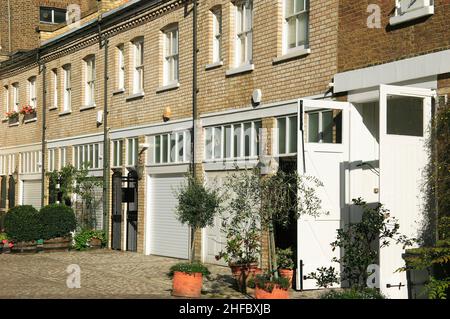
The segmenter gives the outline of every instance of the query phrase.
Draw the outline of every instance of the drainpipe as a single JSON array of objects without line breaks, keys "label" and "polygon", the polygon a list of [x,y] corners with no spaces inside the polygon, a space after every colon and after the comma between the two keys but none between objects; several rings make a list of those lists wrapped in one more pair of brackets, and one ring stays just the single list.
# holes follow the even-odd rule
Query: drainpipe
[{"label": "drainpipe", "polygon": [[8,0],[8,34],[8,53],[11,53],[12,49],[11,38],[11,9],[10,0]]},{"label": "drainpipe", "polygon": [[107,36],[102,34],[101,23],[102,17],[102,13],[98,19],[99,47],[104,49],[104,98],[103,121],[104,133],[103,143],[104,141],[103,150],[103,230],[105,230],[107,242],[109,237],[109,192],[110,170],[110,165],[109,138],[108,115],[108,79],[109,81],[108,72],[108,40]]},{"label": "drainpipe", "polygon": [[44,207],[45,203],[44,199],[45,189],[45,163],[46,137],[45,139],[46,133],[46,92],[47,94],[46,85],[46,66],[45,62],[40,63],[40,53],[38,50],[37,56],[37,60],[40,71],[42,74],[42,132],[42,136],[41,145],[42,149],[41,153],[41,207]]}]

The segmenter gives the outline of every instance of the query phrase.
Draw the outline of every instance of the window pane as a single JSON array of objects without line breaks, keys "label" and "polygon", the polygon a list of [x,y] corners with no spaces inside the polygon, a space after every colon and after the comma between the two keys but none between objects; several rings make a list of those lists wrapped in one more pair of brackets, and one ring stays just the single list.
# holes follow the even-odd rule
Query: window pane
[{"label": "window pane", "polygon": [[134,151],[133,149],[134,139],[128,139],[127,142],[127,165],[134,165]]},{"label": "window pane", "polygon": [[305,0],[295,0],[295,12],[299,12],[304,10],[305,8]]},{"label": "window pane", "polygon": [[305,14],[300,15],[298,19],[297,30],[298,43],[297,44],[298,46],[305,45],[306,45],[307,41],[307,30],[308,20],[308,16],[305,12]]},{"label": "window pane", "polygon": [[91,165],[89,166],[93,167],[96,167],[95,159],[94,154],[94,145],[90,145],[89,148],[89,160]]},{"label": "window pane", "polygon": [[308,114],[308,141],[312,143],[318,143],[319,141],[319,114],[317,113],[312,113]]},{"label": "window pane", "polygon": [[174,133],[170,135],[170,162],[174,163],[175,162],[177,161],[177,157],[176,140],[176,134]]},{"label": "window pane", "polygon": [[295,116],[289,118],[289,153],[296,153],[297,151],[297,116]]},{"label": "window pane", "polygon": [[240,157],[242,156],[241,151],[241,144],[242,129],[240,124],[234,126],[234,156],[236,157]]},{"label": "window pane", "polygon": [[212,142],[213,144],[212,137],[212,128],[208,128],[206,129],[205,130],[205,158],[208,159],[212,159]]},{"label": "window pane", "polygon": [[278,132],[278,153],[281,154],[285,154],[286,152],[286,118],[281,118],[277,120]]},{"label": "window pane", "polygon": [[411,97],[389,96],[387,102],[387,134],[398,135],[419,136],[423,136],[423,99],[421,98]]},{"label": "window pane", "polygon": [[160,163],[161,161],[160,150],[161,152],[161,138],[160,136],[156,136],[154,137],[155,141],[155,163]]},{"label": "window pane", "polygon": [[292,48],[296,46],[296,19],[294,18],[292,18],[288,20],[288,40],[287,38],[288,44],[288,48]]},{"label": "window pane", "polygon": [[184,140],[184,136],[183,132],[179,132],[181,133],[178,133],[178,162],[183,162],[184,148],[184,144],[183,146]]},{"label": "window pane", "polygon": [[253,142],[253,155],[254,155],[258,156],[260,153],[259,146],[260,148],[260,130],[262,126],[262,123],[258,121],[254,123],[254,127]]},{"label": "window pane", "polygon": [[174,30],[172,33],[172,47],[171,45],[172,51],[172,55],[174,55],[178,53],[178,30]]},{"label": "window pane", "polygon": [[231,126],[229,125],[224,127],[225,129],[224,147],[225,151],[225,156],[223,157],[230,158],[232,157],[231,150],[232,132]]},{"label": "window pane", "polygon": [[133,161],[133,165],[136,165],[138,163],[139,153],[139,142],[138,138],[135,138],[134,141],[134,152],[133,157],[134,155]]},{"label": "window pane", "polygon": [[294,14],[294,0],[285,0],[285,15],[286,17],[290,16]]},{"label": "window pane", "polygon": [[251,123],[245,123],[244,126],[244,156],[251,156],[251,134],[252,132],[251,127]]},{"label": "window pane", "polygon": [[333,141],[333,116],[332,111],[322,112],[322,142],[325,143],[332,143]]},{"label": "window pane", "polygon": [[54,23],[62,23],[66,21],[66,11],[64,10],[55,10],[54,13]]},{"label": "window pane", "polygon": [[167,163],[168,161],[168,144],[169,146],[168,135],[166,134],[165,133],[162,137],[162,153],[163,151],[162,158],[162,163]]},{"label": "window pane", "polygon": [[221,152],[222,148],[222,144],[221,127],[215,127],[214,130],[214,158],[221,158],[222,156]]},{"label": "window pane", "polygon": [[42,22],[46,22],[51,23],[52,21],[52,10],[47,8],[40,8],[40,21]]},{"label": "window pane", "polygon": [[95,144],[95,152],[94,159],[95,167],[98,168],[100,167],[99,160],[99,144]]}]

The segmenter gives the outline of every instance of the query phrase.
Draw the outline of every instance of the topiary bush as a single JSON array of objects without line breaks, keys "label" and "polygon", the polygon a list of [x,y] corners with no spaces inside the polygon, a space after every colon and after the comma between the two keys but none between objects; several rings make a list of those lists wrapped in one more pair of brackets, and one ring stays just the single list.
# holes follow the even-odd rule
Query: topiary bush
[{"label": "topiary bush", "polygon": [[59,204],[52,204],[42,208],[39,213],[39,221],[41,225],[41,238],[45,240],[60,237],[64,237],[70,235],[70,233],[74,231],[76,227],[76,219],[74,214],[73,209],[67,206]]},{"label": "topiary bush", "polygon": [[33,206],[29,205],[22,206],[17,206],[13,208],[8,211],[5,217],[5,231],[9,239],[17,242],[26,241],[31,241],[40,239],[41,231],[41,227],[39,221],[39,215],[37,210]]},{"label": "topiary bush", "polygon": [[320,296],[320,299],[385,299],[385,296],[375,289],[368,288],[362,289],[356,289],[347,289],[342,291],[338,291],[334,290],[327,292]]}]

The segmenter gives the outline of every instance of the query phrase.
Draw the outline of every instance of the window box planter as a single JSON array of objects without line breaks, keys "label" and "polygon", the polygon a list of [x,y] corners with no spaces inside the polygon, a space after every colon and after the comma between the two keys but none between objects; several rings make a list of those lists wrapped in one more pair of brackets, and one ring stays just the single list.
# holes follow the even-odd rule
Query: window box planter
[{"label": "window box planter", "polygon": [[36,253],[37,251],[37,242],[35,241],[30,241],[28,242],[19,242],[14,245],[11,250],[14,253]]},{"label": "window box planter", "polygon": [[32,112],[34,113],[24,114],[23,120],[25,121],[23,122],[28,122],[33,120],[36,119],[36,112]]},{"label": "window box planter", "polygon": [[55,252],[67,251],[71,248],[72,239],[69,235],[68,237],[62,237],[54,238],[47,240],[44,241],[43,245],[44,251],[51,252],[57,251]]},{"label": "window box planter", "polygon": [[8,124],[11,125],[17,124],[19,121],[19,117],[17,116],[13,116],[15,117],[8,117]]}]

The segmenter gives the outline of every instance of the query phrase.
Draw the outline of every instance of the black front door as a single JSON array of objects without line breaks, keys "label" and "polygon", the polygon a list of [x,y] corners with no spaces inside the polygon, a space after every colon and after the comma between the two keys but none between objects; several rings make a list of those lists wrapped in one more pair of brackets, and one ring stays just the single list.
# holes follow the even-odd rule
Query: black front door
[{"label": "black front door", "polygon": [[121,250],[121,238],[122,216],[122,172],[115,172],[112,177],[112,241],[111,243],[112,249]]},{"label": "black front door", "polygon": [[138,177],[136,171],[133,170],[128,173],[127,179],[127,190],[128,194],[127,207],[127,251],[137,251],[137,238],[138,216]]},{"label": "black front door", "polygon": [[15,181],[13,176],[11,176],[9,177],[8,194],[8,198],[9,206],[8,204],[9,209],[15,207],[15,189],[16,181]]}]

